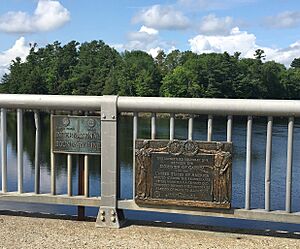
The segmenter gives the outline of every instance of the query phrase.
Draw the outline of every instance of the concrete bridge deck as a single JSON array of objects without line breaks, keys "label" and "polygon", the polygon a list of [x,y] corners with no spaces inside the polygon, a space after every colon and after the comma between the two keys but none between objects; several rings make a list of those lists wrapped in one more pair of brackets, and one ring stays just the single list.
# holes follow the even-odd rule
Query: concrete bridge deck
[{"label": "concrete bridge deck", "polygon": [[18,216],[11,215],[0,215],[0,248],[73,248],[146,248],[195,248],[199,249],[204,248],[224,249],[229,248],[231,249],[240,248],[244,249],[249,248],[281,248],[300,248],[300,235],[284,233],[279,231],[275,232],[244,231],[215,229],[215,231],[211,231],[211,228],[190,226],[171,226],[167,224],[147,223],[141,223],[135,222],[121,229],[95,228],[95,223],[88,221],[78,221],[65,219]]}]

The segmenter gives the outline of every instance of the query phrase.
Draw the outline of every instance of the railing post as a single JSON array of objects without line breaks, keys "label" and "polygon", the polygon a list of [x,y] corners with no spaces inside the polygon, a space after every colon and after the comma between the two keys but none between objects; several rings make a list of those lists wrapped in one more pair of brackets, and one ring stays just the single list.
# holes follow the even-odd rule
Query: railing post
[{"label": "railing post", "polygon": [[[133,117],[133,172],[132,170],[133,176],[136,176],[135,175],[135,142],[137,138],[138,134],[138,113],[136,112],[134,112]],[[135,177],[134,177],[133,178],[133,182],[132,180],[133,186],[133,190],[132,188],[133,192],[132,192],[133,194],[133,199],[135,196]]]},{"label": "railing post", "polygon": [[3,108],[1,108],[1,135],[0,133],[1,141],[1,158],[2,176],[2,192],[5,193],[7,192],[7,110]]},{"label": "railing post", "polygon": [[248,116],[247,123],[247,133],[246,152],[246,172],[245,191],[245,208],[246,210],[250,210],[251,206],[251,178],[252,150],[252,134],[253,118],[252,116]]},{"label": "railing post", "polygon": [[290,117],[288,121],[288,137],[287,146],[288,144],[287,151],[287,160],[286,179],[286,198],[285,211],[289,213],[292,211],[292,174],[293,154],[293,143],[294,123],[294,117]]},{"label": "railing post", "polygon": [[208,115],[207,128],[207,141],[210,142],[212,141],[212,132],[213,126],[212,128],[213,124],[213,117],[212,115]]},{"label": "railing post", "polygon": [[188,120],[188,140],[193,140],[193,122],[194,118],[193,115],[190,115],[189,119]]},{"label": "railing post", "polygon": [[35,194],[39,194],[40,192],[40,138],[41,134],[40,125],[40,116],[38,111],[34,111],[35,129],[36,129],[35,134],[35,185],[34,183]]},{"label": "railing post", "polygon": [[99,227],[106,227],[119,228],[123,220],[123,214],[121,210],[117,210],[118,186],[118,160],[117,155],[118,140],[117,136],[118,130],[118,125],[117,121],[118,119],[117,102],[118,96],[110,96],[101,106],[101,206],[97,217],[96,226]]},{"label": "railing post", "polygon": [[176,114],[172,113],[170,115],[170,133],[169,138],[170,140],[174,140],[175,128],[175,115]]},{"label": "railing post", "polygon": [[23,191],[23,110],[21,109],[17,109],[17,151],[17,156],[18,174],[18,192],[20,195]]}]

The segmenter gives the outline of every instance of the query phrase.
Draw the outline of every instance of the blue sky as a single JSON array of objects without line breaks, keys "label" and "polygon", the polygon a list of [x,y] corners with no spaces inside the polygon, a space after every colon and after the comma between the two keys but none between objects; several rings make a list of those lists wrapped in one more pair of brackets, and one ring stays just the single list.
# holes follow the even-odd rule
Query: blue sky
[{"label": "blue sky", "polygon": [[197,53],[222,52],[227,51],[232,54],[236,51],[242,52],[242,57],[252,57],[254,52],[258,48],[264,49],[268,60],[274,60],[288,66],[293,58],[300,57],[300,0],[179,0],[157,1],[131,0],[113,0],[107,1],[85,0],[0,0],[0,75],[6,71],[11,60],[17,56],[24,59],[28,53],[30,43],[37,43],[39,48],[57,40],[66,43],[72,40],[81,42],[93,40],[102,40],[120,51],[124,50],[141,49],[155,56],[158,50],[162,49],[168,52],[174,49],[191,50]]}]

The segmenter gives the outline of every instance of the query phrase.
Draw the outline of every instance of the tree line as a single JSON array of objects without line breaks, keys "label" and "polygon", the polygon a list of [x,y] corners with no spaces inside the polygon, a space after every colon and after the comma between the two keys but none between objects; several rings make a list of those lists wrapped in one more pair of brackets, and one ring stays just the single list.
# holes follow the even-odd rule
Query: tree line
[{"label": "tree line", "polygon": [[39,49],[35,43],[31,48],[29,54],[24,62],[18,56],[12,62],[9,68],[9,72],[2,77],[0,88],[0,92],[5,93],[44,94],[75,95],[107,95],[114,94],[130,96],[198,97],[240,98],[295,99],[300,99],[300,58],[295,58],[288,69],[282,64],[271,61],[264,62],[265,52],[260,49],[256,50],[254,58],[240,58],[241,53],[237,52],[231,55],[226,52],[222,53],[197,54],[190,51],[183,51],[175,50],[167,54],[160,50],[155,59],[144,51],[127,51],[120,53],[100,40],[79,44],[76,40],[63,45],[59,42],[55,42]]}]

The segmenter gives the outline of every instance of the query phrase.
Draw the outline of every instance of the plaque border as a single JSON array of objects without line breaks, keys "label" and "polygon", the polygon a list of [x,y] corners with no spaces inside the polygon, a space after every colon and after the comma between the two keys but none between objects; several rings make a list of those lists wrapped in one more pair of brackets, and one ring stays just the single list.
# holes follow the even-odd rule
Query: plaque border
[{"label": "plaque border", "polygon": [[[208,208],[229,209],[231,208],[232,186],[232,142],[212,142],[192,140],[167,140],[161,139],[153,140],[137,139],[135,142],[135,188],[135,201],[137,205],[144,206],[161,206]],[[152,176],[151,153],[166,153],[174,155],[180,155],[182,154],[188,156],[210,154],[215,155],[215,165],[213,170],[218,170],[218,177],[212,179],[218,188],[214,190],[219,197],[213,195],[214,201],[189,200],[175,199],[152,198]],[[226,187],[224,192],[224,186]]]},{"label": "plaque border", "polygon": [[55,114],[51,114],[50,117],[50,133],[51,139],[50,137],[51,149],[50,147],[51,153],[62,154],[82,155],[94,155],[98,156],[101,155],[101,138],[100,136],[100,152],[71,152],[54,150],[54,131],[53,127],[54,123],[54,117],[58,117],[79,118],[92,118],[99,119],[100,121],[100,131],[99,131],[101,137],[101,134],[101,116],[87,116],[71,115]]}]

